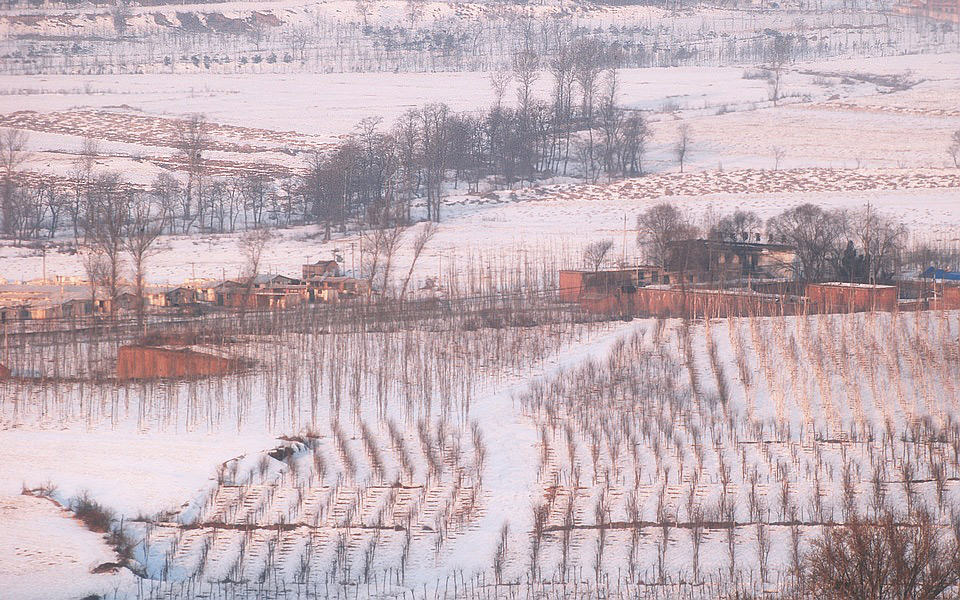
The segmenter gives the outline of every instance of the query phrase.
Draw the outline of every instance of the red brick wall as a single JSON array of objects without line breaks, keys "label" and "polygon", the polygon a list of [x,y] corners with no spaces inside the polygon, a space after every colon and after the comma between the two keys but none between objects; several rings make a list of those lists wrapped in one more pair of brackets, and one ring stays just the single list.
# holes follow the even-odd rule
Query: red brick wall
[{"label": "red brick wall", "polygon": [[560,271],[559,276],[559,299],[563,302],[577,302],[583,289],[583,283],[585,273],[577,271]]},{"label": "red brick wall", "polygon": [[736,316],[757,316],[794,315],[802,312],[802,305],[777,302],[754,295],[706,290],[692,290],[640,288],[634,293],[613,292],[606,294],[585,294],[581,299],[580,303],[582,310],[595,314],[649,316],[668,318],[705,318]]},{"label": "red brick wall", "polygon": [[950,286],[944,285],[940,295],[940,302],[938,308],[949,309],[956,309],[960,308],[960,286]]},{"label": "red brick wall", "polygon": [[875,310],[891,312],[897,308],[898,296],[898,288],[891,286],[845,286],[814,284],[809,284],[806,289],[806,295],[811,305],[810,310],[814,312],[830,313],[861,312]]},{"label": "red brick wall", "polygon": [[239,368],[238,362],[228,358],[214,356],[186,349],[180,350],[139,346],[124,346],[119,349],[117,364],[117,378],[122,379],[152,379],[156,378],[205,376],[226,374]]}]

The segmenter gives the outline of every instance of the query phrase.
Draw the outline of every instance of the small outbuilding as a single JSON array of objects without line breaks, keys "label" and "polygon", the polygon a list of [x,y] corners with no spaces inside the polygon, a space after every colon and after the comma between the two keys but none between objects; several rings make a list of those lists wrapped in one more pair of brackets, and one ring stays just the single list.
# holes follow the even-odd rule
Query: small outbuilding
[{"label": "small outbuilding", "polygon": [[561,302],[575,303],[579,301],[582,295],[589,293],[592,302],[598,297],[607,295],[623,288],[632,288],[661,283],[664,279],[664,270],[660,267],[645,265],[613,269],[597,270],[560,270],[559,275],[559,298]]},{"label": "small outbuilding", "polygon": [[175,348],[144,346],[124,346],[119,349],[118,354],[116,371],[118,379],[142,379],[183,378],[222,375],[238,370],[242,364],[238,360],[195,351],[187,348]]}]

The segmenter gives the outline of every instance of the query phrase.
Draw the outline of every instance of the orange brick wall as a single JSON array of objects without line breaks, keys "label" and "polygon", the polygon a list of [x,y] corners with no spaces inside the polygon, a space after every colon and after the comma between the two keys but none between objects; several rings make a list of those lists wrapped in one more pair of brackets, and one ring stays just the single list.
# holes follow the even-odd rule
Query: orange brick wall
[{"label": "orange brick wall", "polygon": [[237,361],[227,358],[214,356],[186,349],[180,350],[139,346],[124,346],[119,349],[117,363],[117,378],[122,379],[148,379],[178,377],[190,377],[220,375],[236,370],[239,365]]}]

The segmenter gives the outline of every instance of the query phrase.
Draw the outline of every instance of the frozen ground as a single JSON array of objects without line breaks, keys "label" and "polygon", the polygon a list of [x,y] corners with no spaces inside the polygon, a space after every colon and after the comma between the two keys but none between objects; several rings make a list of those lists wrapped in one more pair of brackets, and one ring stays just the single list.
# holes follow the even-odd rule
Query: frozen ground
[{"label": "frozen ground", "polygon": [[[11,495],[18,493],[25,484],[29,489],[53,482],[58,488],[57,497],[64,502],[84,491],[130,518],[143,514],[155,514],[165,511],[176,511],[184,501],[206,485],[211,476],[211,466],[243,454],[268,448],[275,442],[275,435],[254,428],[243,432],[202,432],[168,431],[161,433],[129,431],[105,428],[99,431],[88,431],[81,427],[40,429],[33,426],[27,429],[5,429],[0,437],[0,458],[5,465],[0,478],[0,494]],[[24,447],[33,448],[30,452],[23,452]]]},{"label": "frozen ground", "polygon": [[[266,584],[266,590],[332,590],[348,580],[389,597],[456,574],[476,586],[490,579],[503,524],[509,525],[502,572],[505,581],[524,581],[532,567],[542,581],[593,581],[596,570],[624,583],[718,579],[736,572],[755,589],[776,589],[788,583],[794,548],[804,548],[824,524],[847,521],[851,513],[922,502],[946,525],[957,494],[957,385],[957,313],[912,313],[717,320],[689,325],[649,320],[566,330],[533,361],[503,357],[490,348],[495,340],[527,352],[537,343],[538,333],[476,332],[454,339],[432,339],[428,333],[348,335],[328,339],[297,336],[275,346],[277,364],[302,356],[303,369],[268,371],[238,382],[211,382],[192,422],[222,433],[203,454],[191,455],[189,435],[185,450],[165,451],[152,443],[183,425],[156,420],[138,443],[147,452],[170,453],[172,478],[132,477],[131,472],[151,473],[154,463],[109,443],[82,445],[88,470],[63,465],[68,488],[88,484],[125,515],[148,516],[129,525],[139,544],[135,555],[157,589],[177,598],[177,585],[202,586],[225,580]],[[51,426],[123,427],[168,404],[171,390],[155,387],[102,390],[85,399],[100,410],[83,407],[81,388],[65,385],[59,397],[75,399],[47,419]],[[395,384],[381,378],[390,355],[407,348],[437,348],[416,358],[431,366],[449,344],[486,349],[480,362],[464,351],[463,373],[430,384],[440,390],[453,382],[458,392],[425,406],[412,371]],[[4,422],[26,429],[44,409],[39,389],[13,413],[9,386],[0,405]],[[56,451],[33,458],[26,485],[41,485],[61,468]],[[250,449],[235,460],[227,459],[232,416],[246,403],[247,423],[238,431]],[[263,438],[261,451],[283,445],[291,451],[271,457],[254,450],[252,434],[296,431],[305,436],[288,442]],[[335,382],[338,368],[351,378],[355,364],[371,368],[361,379],[362,399],[346,398],[353,386]],[[538,506],[543,512],[541,548],[534,563],[530,553]],[[157,518],[144,514],[178,495],[180,508]],[[320,372],[317,404],[308,392],[314,371]],[[375,402],[382,384],[388,385],[384,406]],[[196,388],[182,384],[178,396],[188,399]],[[122,575],[115,581],[121,591],[130,589]],[[317,356],[319,344],[338,351]]]},{"label": "frozen ground", "polygon": [[[468,111],[487,107],[494,101],[486,73],[333,74],[45,76],[0,78],[0,90],[6,90],[0,124],[31,130],[35,156],[27,168],[46,173],[67,174],[85,135],[102,141],[100,169],[120,169],[132,180],[147,184],[162,169],[171,153],[171,134],[175,121],[193,112],[204,112],[210,121],[223,126],[212,134],[218,145],[211,158],[246,164],[298,169],[304,160],[280,152],[321,148],[352,132],[361,119],[376,115],[387,129],[404,110],[443,101],[455,110]],[[960,126],[960,116],[952,100],[960,91],[960,53],[797,64],[785,78],[781,106],[772,106],[766,81],[743,78],[743,68],[691,67],[660,69],[623,69],[620,80],[620,103],[652,114],[654,136],[649,145],[647,168],[658,172],[674,168],[671,148],[680,124],[690,125],[693,140],[688,169],[773,168],[775,147],[785,150],[782,166],[849,168],[939,168],[948,165],[949,133]],[[913,87],[897,89],[872,80],[871,75],[899,75]],[[551,83],[546,74],[535,85],[540,96],[547,97]],[[261,95],[264,88],[272,90],[268,101]]]},{"label": "frozen ground", "polygon": [[[117,558],[104,542],[103,536],[89,531],[66,511],[47,499],[5,493],[0,496],[0,575],[0,597],[13,599],[42,598],[53,600],[71,600],[93,594],[110,594],[118,587],[127,587],[133,582],[130,572],[91,574],[92,570],[101,565],[114,562]],[[5,470],[9,464],[5,461]]]},{"label": "frozen ground", "polygon": [[[8,89],[0,124],[31,130],[31,147],[36,153],[29,167],[44,173],[67,174],[85,135],[101,141],[101,153],[111,155],[98,161],[101,168],[122,168],[126,176],[146,185],[161,171],[154,158],[172,154],[171,137],[161,134],[172,131],[175,120],[202,111],[212,123],[242,129],[212,132],[215,140],[231,141],[234,147],[212,154],[212,158],[302,167],[304,158],[276,155],[277,149],[322,147],[354,132],[360,120],[373,116],[382,119],[382,127],[388,129],[403,112],[433,102],[444,102],[457,112],[487,109],[494,101],[487,73],[361,74],[316,75],[163,75],[7,77],[0,79],[0,89]],[[658,169],[668,168],[667,153],[674,132],[673,121],[688,114],[694,119],[697,135],[707,142],[707,128],[734,131],[740,127],[739,121],[761,120],[756,126],[744,125],[748,132],[764,125],[764,118],[751,112],[770,103],[765,81],[744,79],[742,68],[691,68],[622,70],[620,100],[627,107],[657,113],[651,165]],[[835,94],[847,98],[876,93],[872,86],[857,83],[816,86],[811,83],[816,76],[796,74],[787,79],[807,101],[825,100]],[[793,164],[840,165],[839,149],[829,148],[830,130],[818,139],[812,136],[797,146],[810,148],[805,157],[792,157]],[[770,148],[739,149],[735,144],[730,147],[744,156],[731,155],[726,167],[767,161]],[[714,155],[723,148],[694,152],[694,165],[716,166]],[[538,96],[548,97],[551,83],[546,75],[536,85]],[[845,115],[823,113],[814,120],[836,121]],[[722,108],[735,112],[722,121],[712,115]],[[882,130],[890,125],[875,117],[875,127]],[[247,150],[233,149],[244,142],[253,147]],[[261,93],[265,87],[272,90],[268,100]]]},{"label": "frozen ground", "polygon": [[[313,342],[306,353],[294,337],[272,340],[263,355],[276,372],[309,359],[302,371],[205,385],[102,386],[93,391],[75,383],[0,383],[0,598],[65,597],[134,589],[129,573],[91,575],[93,567],[114,559],[102,541],[45,500],[19,495],[21,488],[56,484],[61,502],[84,490],[128,519],[149,517],[134,527],[140,543],[137,556],[152,577],[249,580],[271,576],[290,584],[304,573],[315,585],[340,572],[355,580],[365,563],[395,574],[406,543],[415,549],[407,587],[436,583],[437,573],[488,578],[503,522],[510,521],[506,576],[519,581],[527,570],[534,506],[550,500],[542,569],[561,573],[566,518],[573,519],[572,557],[588,571],[596,556],[598,502],[613,521],[629,521],[631,487],[648,528],[637,548],[641,576],[655,579],[658,559],[675,578],[691,577],[689,528],[663,528],[664,514],[689,524],[695,508],[719,512],[718,467],[729,463],[734,474],[734,535],[717,528],[705,533],[703,571],[724,571],[730,542],[743,547],[742,572],[754,573],[758,495],[773,527],[772,570],[785,574],[790,542],[782,480],[810,524],[803,537],[843,510],[841,471],[853,464],[856,494],[866,506],[874,454],[883,442],[855,436],[893,424],[896,438],[924,419],[947,432],[957,418],[956,315],[938,315],[916,324],[912,317],[851,317],[717,322],[695,325],[687,335],[677,323],[644,322],[534,332],[530,339],[508,339],[523,349],[552,338],[515,365],[492,353],[505,340],[487,332],[449,344],[424,331],[402,343],[389,335],[360,352],[349,335]],[[905,222],[920,239],[956,245],[960,172],[946,166],[949,133],[960,128],[960,52],[792,64],[781,105],[772,106],[765,81],[744,78],[742,68],[696,67],[622,70],[620,101],[649,113],[654,130],[644,178],[593,185],[567,183],[479,196],[453,193],[443,210],[443,219],[413,278],[445,281],[454,274],[531,256],[576,265],[584,243],[614,238],[616,254],[635,255],[633,223],[638,212],[667,197],[695,216],[749,208],[765,218],[804,201],[827,207],[873,206]],[[285,151],[321,148],[352,132],[359,119],[378,115],[387,126],[405,110],[441,100],[456,110],[481,110],[494,100],[485,72],[415,74],[206,74],[1,77],[0,123],[30,130],[33,171],[64,175],[86,135],[102,140],[101,169],[118,169],[136,183],[150,183],[171,153],[171,122],[202,111],[218,128],[212,157],[247,168],[295,171],[304,163]],[[637,347],[660,355],[680,396],[648,407],[652,438],[638,419],[631,433],[641,451],[631,457],[610,422],[591,427],[587,397],[629,422],[635,410],[575,386],[604,368],[640,364],[622,349],[638,334]],[[169,236],[148,266],[148,281],[160,284],[241,274],[236,235]],[[265,253],[261,271],[297,275],[301,264],[341,253],[349,270],[359,266],[361,237],[353,232],[323,244],[317,227],[283,229]],[[14,282],[83,272],[77,255],[6,245],[0,246],[0,278]],[[385,349],[433,348],[421,371],[449,385],[408,391],[412,375],[375,373]],[[920,451],[898,446],[896,461],[916,460],[918,497],[934,499],[933,464],[950,471],[942,496],[957,498],[957,466],[939,450],[923,463]],[[687,173],[677,174],[670,148],[682,124],[689,124],[694,140]],[[312,429],[317,434],[285,460],[262,459],[285,436]],[[613,532],[607,572],[625,570],[631,541],[625,529]],[[402,406],[423,401],[426,392],[471,403],[468,410]],[[892,462],[883,485],[896,503],[912,492],[904,491]],[[331,409],[332,397],[363,398],[362,410]],[[405,272],[416,227],[408,233],[394,272]],[[724,442],[703,454],[697,436],[708,430]],[[373,464],[364,426],[384,457],[379,473]],[[432,465],[425,438],[444,448],[440,467]],[[726,406],[715,404],[722,380],[731,386]],[[450,4],[434,18],[477,8]],[[775,146],[786,151],[779,170],[773,170]],[[346,361],[360,385],[347,388]],[[388,385],[385,417],[375,406]],[[536,88],[545,98],[551,83],[545,75]],[[550,384],[544,405],[529,400]],[[402,423],[399,443],[385,423]],[[874,76],[900,76],[902,89]],[[245,11],[251,6],[235,3],[218,8]],[[408,543],[401,531],[419,525]],[[326,8],[350,12],[352,2]],[[272,3],[277,11],[302,3]],[[404,468],[404,444],[414,465]],[[401,11],[397,1],[377,10]],[[719,411],[738,424],[729,430]],[[377,533],[385,522],[401,527]]]}]

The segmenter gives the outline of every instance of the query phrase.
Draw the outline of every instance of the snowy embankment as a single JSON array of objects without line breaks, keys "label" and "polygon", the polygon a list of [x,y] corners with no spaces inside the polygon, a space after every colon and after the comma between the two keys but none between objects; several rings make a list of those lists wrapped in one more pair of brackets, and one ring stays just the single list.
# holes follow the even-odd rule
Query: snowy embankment
[{"label": "snowy embankment", "polygon": [[[116,556],[107,546],[101,534],[90,532],[67,512],[48,499],[29,496],[0,494],[0,597],[14,599],[72,600],[98,594],[104,595],[112,593],[119,588],[131,589],[134,577],[129,571],[114,572],[107,566],[107,572],[97,574],[92,573],[96,568],[116,561]],[[5,470],[10,462],[5,458]]]}]

